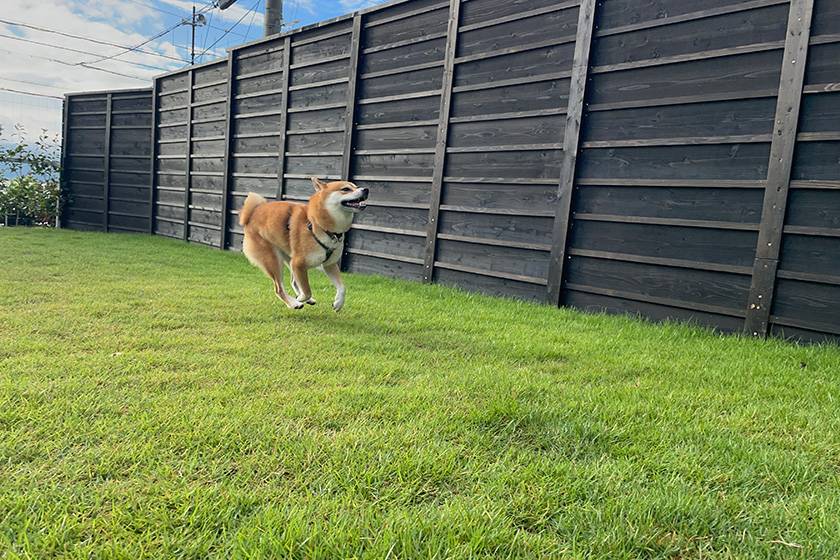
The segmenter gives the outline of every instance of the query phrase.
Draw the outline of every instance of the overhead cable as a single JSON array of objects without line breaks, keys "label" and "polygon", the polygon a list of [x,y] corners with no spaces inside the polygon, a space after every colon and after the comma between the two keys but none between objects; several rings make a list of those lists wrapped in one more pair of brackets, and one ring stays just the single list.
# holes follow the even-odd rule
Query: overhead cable
[{"label": "overhead cable", "polygon": [[[53,58],[34,55],[27,53],[23,53],[6,49],[0,49],[6,52],[44,60],[74,67],[79,65],[75,63],[71,63]],[[143,81],[149,81],[149,79],[125,74],[105,69],[87,65],[86,63],[80,63],[86,68],[99,71]]]},{"label": "overhead cable", "polygon": [[54,89],[58,89],[64,91],[65,88],[57,86],[41,83],[11,78],[6,77],[2,77],[2,81],[10,81],[24,84],[50,88]]},{"label": "overhead cable", "polygon": [[[0,19],[0,23],[27,28],[43,32],[57,34],[65,37],[77,39],[99,44],[127,49],[132,48],[119,44],[101,40],[67,33],[37,26]],[[170,59],[179,62],[183,62],[182,59],[168,55],[159,53],[152,51],[147,51],[135,49],[134,52],[147,55]]]},{"label": "overhead cable", "polygon": [[[146,44],[159,38],[180,26],[185,24],[187,20],[183,18],[180,22],[132,47],[122,47],[126,50],[122,52],[116,53],[112,55],[101,57],[97,60],[89,61],[85,64],[95,64],[107,60],[113,59],[133,51]],[[215,4],[211,3],[201,8],[197,13],[201,13],[209,10],[213,8]]]},{"label": "overhead cable", "polygon": [[50,95],[18,90],[2,87],[0,87],[0,91],[4,91],[19,94],[35,96],[62,100],[64,97]]},{"label": "overhead cable", "polygon": [[[202,57],[224,38],[229,32],[229,30],[225,30],[225,32],[214,42],[208,47],[201,52],[196,58]],[[240,18],[232,27],[234,27],[240,23],[249,14],[255,10],[262,0],[257,0],[253,7]]]},{"label": "overhead cable", "polygon": [[[92,56],[97,56],[96,53],[92,53],[88,51],[84,51],[54,44],[46,43],[12,35],[8,35],[0,34],[0,38],[5,38],[57,49]],[[139,63],[124,61],[116,61],[118,62],[130,64],[156,70],[166,71],[168,69],[158,66],[152,66]],[[80,65],[84,66],[91,63],[74,63],[73,65]]]}]

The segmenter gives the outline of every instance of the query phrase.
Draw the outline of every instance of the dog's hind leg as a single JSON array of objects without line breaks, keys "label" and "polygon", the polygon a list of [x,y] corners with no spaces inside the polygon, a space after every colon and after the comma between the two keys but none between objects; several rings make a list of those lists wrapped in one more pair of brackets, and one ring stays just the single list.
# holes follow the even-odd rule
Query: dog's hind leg
[{"label": "dog's hind leg", "polygon": [[274,292],[289,308],[296,309],[303,307],[302,303],[290,297],[283,286],[283,267],[277,252],[271,244],[261,237],[257,235],[246,235],[243,244],[243,251],[251,263],[259,267],[274,283]]},{"label": "dog's hind leg", "polygon": [[341,278],[340,271],[338,264],[333,264],[329,265],[325,265],[323,269],[329,279],[336,289],[337,290],[335,299],[333,304],[333,308],[337,313],[343,308],[345,301],[346,288]]}]

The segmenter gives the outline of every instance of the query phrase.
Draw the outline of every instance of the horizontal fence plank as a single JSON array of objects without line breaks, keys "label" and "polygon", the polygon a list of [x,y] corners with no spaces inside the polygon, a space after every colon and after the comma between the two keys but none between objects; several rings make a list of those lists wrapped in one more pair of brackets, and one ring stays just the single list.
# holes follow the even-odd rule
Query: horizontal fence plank
[{"label": "horizontal fence plank", "polygon": [[590,214],[579,212],[573,212],[573,220],[617,223],[638,224],[658,225],[725,230],[759,231],[759,223],[747,223],[724,221],[716,221],[685,219],[662,217],[595,214]]},{"label": "horizontal fence plank", "polygon": [[468,273],[472,275],[486,276],[539,285],[545,285],[547,281],[545,278],[528,276],[519,274],[507,273],[500,272],[450,263],[439,261],[435,261],[435,267],[450,270]]},{"label": "horizontal fence plank", "polygon": [[403,256],[389,254],[387,253],[376,252],[350,247],[346,251],[351,254],[373,257],[381,259],[393,260],[408,263],[419,265],[423,265],[423,259]]},{"label": "horizontal fence plank", "polygon": [[[601,17],[605,20],[595,34],[596,38],[628,33],[645,29],[650,29],[658,27],[669,27],[680,23],[711,18],[722,15],[736,13],[774,5],[787,4],[788,0],[748,0],[740,2],[732,2],[728,0],[721,2],[715,2],[721,5],[701,10],[694,10],[698,4],[687,5],[683,13],[675,13],[671,12],[664,14],[658,11],[654,11],[646,18],[637,13],[636,18],[640,21],[630,24],[626,24],[621,14],[622,4],[617,2],[609,7]],[[654,9],[653,4],[647,9]]]},{"label": "horizontal fence plank", "polygon": [[443,233],[438,234],[439,239],[465,242],[479,245],[498,246],[522,249],[526,249],[542,251],[550,251],[551,246],[547,243],[536,243],[525,241],[501,240],[502,239],[479,237]]},{"label": "horizontal fence plank", "polygon": [[634,254],[572,248],[568,250],[569,258],[575,256],[640,263],[645,264],[645,263],[678,268],[686,268],[745,275],[749,275],[753,272],[751,266],[740,266],[694,261],[686,259],[632,255]]},{"label": "horizontal fence plank", "polygon": [[657,297],[648,295],[602,288],[598,288],[586,285],[566,283],[563,288],[567,290],[607,296],[621,299],[656,304],[668,308],[686,309],[694,311],[701,311],[721,315],[727,315],[742,318],[746,313],[715,305],[710,305],[691,303],[678,299]]}]

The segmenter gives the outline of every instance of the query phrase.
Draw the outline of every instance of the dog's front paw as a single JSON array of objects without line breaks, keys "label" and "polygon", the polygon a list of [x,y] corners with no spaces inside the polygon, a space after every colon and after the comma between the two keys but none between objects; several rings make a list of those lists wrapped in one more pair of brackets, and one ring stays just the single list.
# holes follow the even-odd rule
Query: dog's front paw
[{"label": "dog's front paw", "polygon": [[304,301],[304,303],[310,305],[314,305],[316,304],[316,300],[313,298],[309,298],[308,300]]},{"label": "dog's front paw", "polygon": [[332,307],[336,313],[339,312],[343,308],[344,304],[344,300],[340,300],[335,300]]},{"label": "dog's front paw", "polygon": [[287,302],[287,306],[291,309],[298,310],[303,308],[304,307],[304,303],[296,300],[292,298],[288,304]]}]

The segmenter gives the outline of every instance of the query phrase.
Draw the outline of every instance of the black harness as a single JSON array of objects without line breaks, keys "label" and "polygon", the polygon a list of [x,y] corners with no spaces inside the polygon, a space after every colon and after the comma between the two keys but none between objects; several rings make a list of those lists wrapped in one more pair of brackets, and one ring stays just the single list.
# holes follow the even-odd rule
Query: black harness
[{"label": "black harness", "polygon": [[[324,262],[330,259],[334,252],[336,248],[331,248],[326,245],[318,239],[313,230],[313,226],[312,222],[308,222],[307,227],[311,234],[315,240],[326,252],[326,256]],[[339,243],[343,237],[343,233],[329,232],[331,231],[324,230],[325,233],[330,237],[333,242]]]},{"label": "black harness", "polygon": [[[315,240],[326,252],[325,263],[333,254],[336,248],[330,248],[318,239],[313,230],[313,225],[311,221],[306,226]],[[339,233],[323,230],[330,238],[333,242],[338,243],[342,241],[343,233]],[[290,230],[291,214],[287,220],[286,227],[287,231]]]}]

